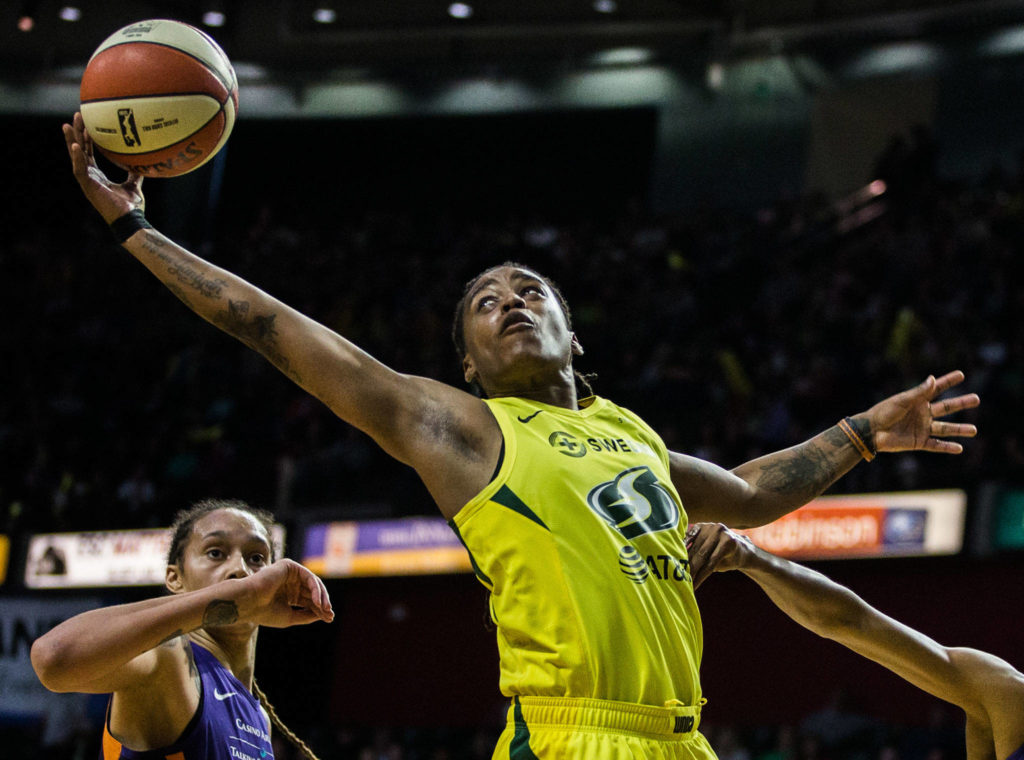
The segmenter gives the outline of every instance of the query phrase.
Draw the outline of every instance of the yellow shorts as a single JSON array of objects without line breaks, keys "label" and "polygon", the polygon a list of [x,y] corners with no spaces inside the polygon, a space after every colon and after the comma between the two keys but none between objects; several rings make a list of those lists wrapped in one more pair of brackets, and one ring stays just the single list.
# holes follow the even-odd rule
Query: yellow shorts
[{"label": "yellow shorts", "polygon": [[659,707],[593,699],[530,697],[514,697],[509,709],[506,727],[499,739],[492,760],[718,760],[711,747],[699,730],[700,706],[679,706]]}]

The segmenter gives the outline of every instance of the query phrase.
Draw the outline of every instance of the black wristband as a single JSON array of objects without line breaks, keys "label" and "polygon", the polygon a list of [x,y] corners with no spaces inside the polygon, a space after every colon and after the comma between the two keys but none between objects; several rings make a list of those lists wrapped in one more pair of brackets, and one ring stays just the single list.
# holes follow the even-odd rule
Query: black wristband
[{"label": "black wristband", "polygon": [[118,244],[122,244],[136,232],[141,229],[152,229],[152,225],[147,221],[142,210],[138,209],[134,209],[118,218],[109,225],[111,231]]}]

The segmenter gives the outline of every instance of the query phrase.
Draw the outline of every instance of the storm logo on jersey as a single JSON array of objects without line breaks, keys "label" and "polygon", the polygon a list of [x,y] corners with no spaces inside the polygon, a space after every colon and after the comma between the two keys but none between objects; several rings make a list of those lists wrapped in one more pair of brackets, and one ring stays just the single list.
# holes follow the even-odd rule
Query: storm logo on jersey
[{"label": "storm logo on jersey", "polygon": [[649,467],[639,466],[621,472],[613,480],[602,483],[591,490],[587,497],[588,505],[606,522],[626,539],[631,539],[644,534],[673,528],[678,525],[680,514],[678,507],[668,490],[660,483]]}]

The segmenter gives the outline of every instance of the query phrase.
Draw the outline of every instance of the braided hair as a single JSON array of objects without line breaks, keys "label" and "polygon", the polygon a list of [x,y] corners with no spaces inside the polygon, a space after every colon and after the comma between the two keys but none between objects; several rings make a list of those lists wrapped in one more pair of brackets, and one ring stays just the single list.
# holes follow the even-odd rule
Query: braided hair
[{"label": "braided hair", "polygon": [[[171,528],[172,536],[168,556],[168,564],[179,565],[186,545],[196,522],[212,512],[223,509],[237,510],[255,517],[265,527],[271,546],[271,561],[275,560],[279,552],[283,554],[283,547],[274,546],[272,538],[272,527],[274,523],[274,516],[268,511],[252,507],[244,501],[233,499],[215,499],[202,500],[177,513]],[[285,725],[264,693],[253,679],[252,692],[258,699],[270,718],[272,726],[287,738],[299,751],[306,760],[320,760],[304,741]]]},{"label": "braided hair", "polygon": [[[571,312],[567,301],[560,289],[554,281],[541,275],[531,268],[513,261],[507,261],[501,264],[484,270],[465,284],[462,294],[455,308],[451,335],[457,354],[457,358],[461,362],[467,353],[464,330],[464,316],[469,294],[481,279],[495,270],[503,268],[514,268],[529,271],[548,286],[555,295],[566,322],[568,329],[572,331],[572,321]],[[590,381],[596,378],[596,373],[583,374],[574,368],[574,375],[577,397],[584,398],[594,395]],[[486,399],[486,393],[478,381],[474,379],[470,384],[471,388],[476,395]]]},{"label": "braided hair", "polygon": [[320,760],[307,744],[285,725],[278,715],[276,710],[267,698],[264,692],[260,689],[255,680],[252,681],[252,693],[257,697],[269,716],[273,727],[287,738],[292,745],[297,748],[304,758],[308,760]]}]

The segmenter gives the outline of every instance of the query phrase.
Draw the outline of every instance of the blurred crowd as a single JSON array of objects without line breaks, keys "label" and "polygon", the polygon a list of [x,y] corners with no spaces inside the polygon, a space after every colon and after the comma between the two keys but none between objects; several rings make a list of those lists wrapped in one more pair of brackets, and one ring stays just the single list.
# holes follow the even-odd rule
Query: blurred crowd
[{"label": "blurred crowd", "polygon": [[[361,215],[295,214],[284,198],[222,214],[205,240],[189,241],[202,254],[341,333],[397,370],[463,384],[450,338],[452,311],[466,281],[484,268],[511,259],[535,267],[562,285],[584,350],[577,369],[595,375],[594,390],[643,415],[672,447],[729,466],[799,441],[932,373],[962,368],[984,405],[970,416],[984,431],[956,464],[931,454],[884,457],[856,470],[836,487],[854,492],[973,485],[982,480],[1019,480],[1024,469],[1024,440],[1016,422],[1024,405],[1024,292],[1019,274],[1024,228],[1024,174],[1003,170],[964,180],[943,179],[894,148],[878,166],[889,189],[879,197],[836,204],[814,196],[784,198],[754,214],[710,207],[657,216],[624,202],[617,213],[587,218],[514,212],[486,220],[394,210]],[[433,505],[412,472],[389,459],[366,436],[339,421],[253,352],[203,323],[117,247],[85,201],[63,208],[56,223],[17,227],[0,259],[0,290],[9,320],[1,336],[7,390],[0,408],[0,531],[159,526],[187,501],[212,495],[242,496],[285,517],[431,514]]]}]

